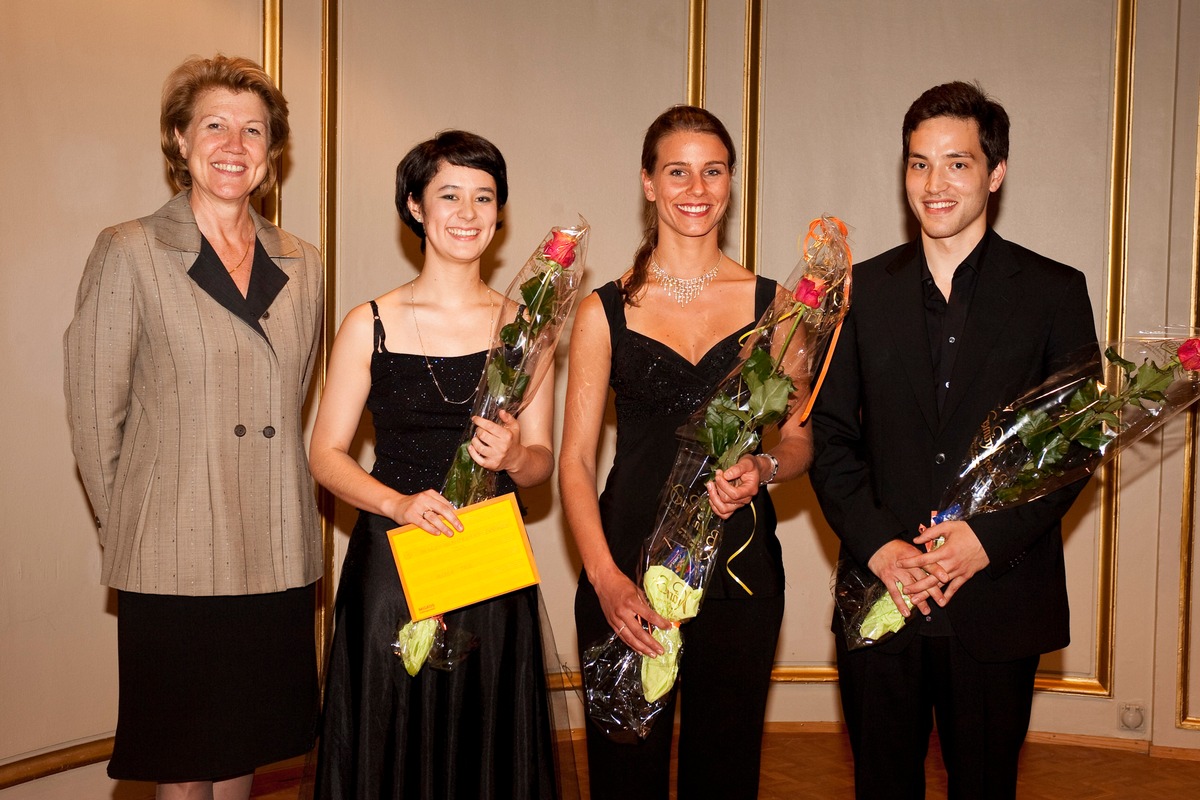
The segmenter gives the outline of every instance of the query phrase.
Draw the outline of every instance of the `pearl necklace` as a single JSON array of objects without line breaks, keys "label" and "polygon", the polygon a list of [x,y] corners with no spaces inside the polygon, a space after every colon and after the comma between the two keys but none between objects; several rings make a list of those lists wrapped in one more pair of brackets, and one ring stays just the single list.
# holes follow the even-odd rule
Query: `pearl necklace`
[{"label": "pearl necklace", "polygon": [[697,298],[707,286],[716,276],[724,254],[719,251],[717,261],[711,268],[701,275],[693,278],[680,278],[671,275],[657,263],[656,251],[651,253],[650,266],[650,272],[655,281],[660,284],[667,293],[672,296],[682,308]]},{"label": "pearl necklace", "polygon": [[[477,388],[473,388],[470,395],[462,400],[452,400],[446,396],[441,387],[425,349],[417,318],[415,300],[415,281],[410,284],[410,305],[415,328],[425,365],[437,391],[445,403],[457,405],[464,405],[474,399]],[[488,290],[491,315],[491,322],[489,326],[488,341],[489,347],[491,342],[491,332],[495,326],[495,308],[494,295]]]}]

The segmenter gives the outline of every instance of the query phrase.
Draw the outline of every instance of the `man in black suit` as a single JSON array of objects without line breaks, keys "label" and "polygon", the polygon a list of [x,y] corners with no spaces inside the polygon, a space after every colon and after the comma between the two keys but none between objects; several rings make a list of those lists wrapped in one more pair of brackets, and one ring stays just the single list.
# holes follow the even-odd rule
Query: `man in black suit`
[{"label": "man in black suit", "polygon": [[[842,705],[854,753],[857,798],[924,798],[924,761],[934,717],[949,777],[950,799],[1014,798],[1019,750],[1027,733],[1038,656],[1069,643],[1069,622],[1060,521],[1082,488],[1082,482],[1012,510],[941,524],[918,536],[919,525],[927,525],[985,417],[1097,344],[1084,275],[1001,238],[987,225],[986,206],[1005,178],[1009,123],[1005,110],[974,85],[957,82],[931,88],[912,104],[903,122],[906,195],[921,229],[920,238],[855,266],[852,304],[813,415],[816,455],[810,476],[823,511],[846,555],[879,577],[909,621],[894,638],[872,647],[848,651],[839,621],[834,621]],[[927,553],[925,543],[944,536],[942,547]],[[916,603],[910,613],[896,584]]]}]

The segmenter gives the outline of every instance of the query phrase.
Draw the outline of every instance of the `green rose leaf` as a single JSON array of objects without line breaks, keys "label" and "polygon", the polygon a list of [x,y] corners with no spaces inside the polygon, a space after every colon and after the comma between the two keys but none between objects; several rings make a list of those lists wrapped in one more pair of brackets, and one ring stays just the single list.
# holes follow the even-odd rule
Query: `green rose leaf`
[{"label": "green rose leaf", "polygon": [[1109,361],[1119,366],[1128,376],[1136,369],[1136,364],[1121,357],[1113,347],[1108,347],[1104,353],[1105,358]]}]

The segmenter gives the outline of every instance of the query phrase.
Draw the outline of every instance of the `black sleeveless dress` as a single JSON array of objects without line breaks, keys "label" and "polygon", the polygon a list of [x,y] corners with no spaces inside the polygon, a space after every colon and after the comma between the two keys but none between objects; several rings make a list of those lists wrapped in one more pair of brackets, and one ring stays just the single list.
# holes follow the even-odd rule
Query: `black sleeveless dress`
[{"label": "black sleeveless dress", "polygon": [[[386,535],[397,523],[363,511],[349,541],[336,602],[335,631],[329,660],[316,783],[316,798],[379,800],[387,798],[552,798],[556,796],[552,736],[535,586],[445,614],[445,625],[478,635],[479,647],[449,673],[425,666],[412,678],[391,648],[399,623],[410,618]],[[388,353],[375,303],[375,346],[371,362],[371,387],[367,402],[375,427],[376,461],[371,475],[406,495],[441,486],[473,407],[446,402],[435,387],[422,355]],[[484,352],[465,356],[429,358],[443,392],[452,399],[468,397],[482,375]],[[499,492],[515,489],[509,476],[500,474]]]},{"label": "black sleeveless dress", "polygon": [[[679,797],[756,798],[766,698],[783,611],[784,578],[781,547],[775,533],[776,515],[769,494],[761,489],[751,505],[738,510],[726,521],[716,563],[699,615],[682,626],[684,649],[680,663],[681,729],[679,748]],[[616,454],[599,505],[606,538],[617,566],[636,582],[643,543],[653,528],[661,491],[674,463],[677,447],[676,430],[726,376],[740,352],[739,337],[753,328],[753,321],[719,342],[695,365],[659,341],[628,329],[616,283],[597,288],[610,328],[612,360],[610,374],[617,415]],[[635,744],[613,743],[590,722],[587,726],[589,778],[593,800],[666,797],[669,789],[669,766],[674,714],[673,705],[660,716],[647,739]],[[575,606],[580,652],[612,633],[585,573],[581,575]],[[755,293],[755,322],[766,310],[775,295],[776,282],[759,277]],[[745,549],[730,562],[730,557],[745,544]]]}]

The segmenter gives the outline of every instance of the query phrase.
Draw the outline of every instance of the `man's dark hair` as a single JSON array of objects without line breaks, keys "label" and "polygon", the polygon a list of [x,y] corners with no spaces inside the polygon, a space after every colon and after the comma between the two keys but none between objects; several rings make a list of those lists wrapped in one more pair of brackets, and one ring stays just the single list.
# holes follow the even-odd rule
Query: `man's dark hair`
[{"label": "man's dark hair", "polygon": [[924,121],[939,117],[948,117],[973,120],[977,123],[980,141],[990,172],[1001,162],[1007,160],[1009,147],[1009,118],[1003,106],[989,97],[978,84],[958,81],[936,86],[924,92],[909,108],[904,118],[902,130],[904,160],[908,159],[911,134]]}]

